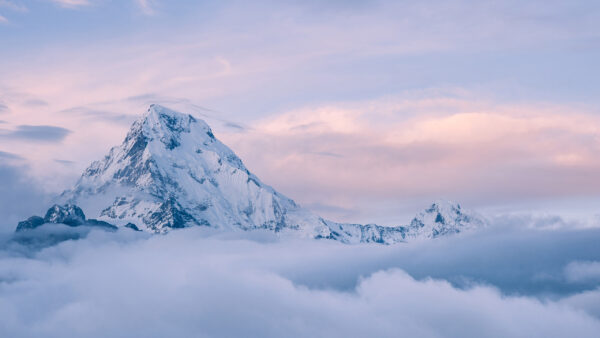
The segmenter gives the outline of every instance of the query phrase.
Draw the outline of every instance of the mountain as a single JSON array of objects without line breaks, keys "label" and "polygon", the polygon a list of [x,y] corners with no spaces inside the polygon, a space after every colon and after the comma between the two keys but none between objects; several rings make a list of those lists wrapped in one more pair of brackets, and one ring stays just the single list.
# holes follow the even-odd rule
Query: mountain
[{"label": "mountain", "polygon": [[486,224],[481,217],[471,212],[463,210],[460,205],[447,201],[439,201],[434,203],[428,208],[417,215],[407,227],[406,239],[428,239],[476,229],[484,226]]},{"label": "mountain", "polygon": [[388,244],[420,238],[433,238],[477,227],[484,224],[479,218],[463,211],[460,206],[449,202],[437,202],[414,218],[408,226],[387,227],[373,224],[366,225],[338,223],[326,220],[305,209],[264,183],[247,169],[239,157],[230,149],[218,140],[205,122],[190,115],[175,112],[159,105],[151,105],[145,114],[133,124],[122,144],[113,148],[102,160],[91,163],[73,188],[64,192],[59,199],[61,203],[80,206],[88,213],[101,220],[121,227],[134,224],[144,231],[163,233],[175,228],[194,226],[206,226],[226,230],[242,230],[265,229],[277,232],[289,232],[297,236],[313,238],[326,238],[348,243],[374,242]]},{"label": "mountain", "polygon": [[61,197],[62,202],[76,204],[98,218],[120,226],[130,223],[136,224],[143,230],[160,233],[176,228],[198,225],[224,229],[267,229],[275,231],[293,230],[309,237],[329,236],[328,227],[321,218],[300,207],[292,200],[275,191],[248,170],[237,155],[215,137],[209,126],[205,122],[190,115],[178,113],[158,105],[151,105],[146,114],[134,123],[122,144],[111,149],[105,158],[89,165],[73,189],[64,192]]},{"label": "mountain", "polygon": [[464,211],[460,205],[447,201],[439,200],[413,218],[408,226],[397,226],[389,227],[372,224],[363,225],[357,224],[345,224],[326,221],[331,231],[331,238],[350,244],[371,242],[385,244],[390,244],[407,241],[414,240],[430,239],[475,229],[486,225],[481,217],[471,212]]}]

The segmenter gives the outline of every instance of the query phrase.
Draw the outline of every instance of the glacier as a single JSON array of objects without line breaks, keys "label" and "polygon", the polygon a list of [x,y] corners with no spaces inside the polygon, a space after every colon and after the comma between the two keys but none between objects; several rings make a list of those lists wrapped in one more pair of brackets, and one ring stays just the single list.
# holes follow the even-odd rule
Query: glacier
[{"label": "glacier", "polygon": [[[195,226],[204,226],[226,231],[233,231],[263,229],[286,235],[308,238],[336,240],[347,244],[364,243],[391,244],[413,240],[434,238],[478,228],[485,225],[484,219],[475,213],[464,210],[458,204],[446,201],[437,201],[420,213],[407,226],[389,226],[340,223],[327,220],[304,208],[263,182],[248,170],[239,157],[216,137],[206,122],[191,115],[177,112],[157,104],[152,104],[147,110],[131,127],[122,144],[112,148],[102,160],[93,162],[84,172],[74,187],[63,192],[49,211],[62,212],[65,219],[81,219],[77,212],[82,209],[100,222],[155,233],[165,233],[173,229]],[[40,219],[32,219],[35,224],[40,225]],[[25,230],[31,227],[23,226],[16,230]],[[52,223],[61,223],[54,220],[48,220]]]}]

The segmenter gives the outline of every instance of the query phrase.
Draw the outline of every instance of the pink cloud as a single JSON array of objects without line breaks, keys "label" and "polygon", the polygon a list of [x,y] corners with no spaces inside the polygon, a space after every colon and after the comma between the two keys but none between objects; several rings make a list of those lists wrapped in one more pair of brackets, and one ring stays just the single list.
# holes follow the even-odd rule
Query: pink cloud
[{"label": "pink cloud", "polygon": [[69,8],[73,8],[83,6],[87,6],[91,3],[87,0],[50,0],[53,2],[63,7]]},{"label": "pink cloud", "polygon": [[[546,198],[595,194],[600,188],[600,128],[600,118],[584,109],[575,112],[570,108],[542,104],[510,105],[469,99],[432,98],[422,100],[390,99],[338,104],[296,110],[257,122],[251,133],[224,136],[257,173],[285,192],[294,192],[301,202],[321,203],[349,209],[363,207],[364,205],[446,197],[476,204],[478,199],[498,202],[531,198]],[[420,111],[416,117],[398,113],[407,109]],[[319,156],[332,153],[337,156]]]}]

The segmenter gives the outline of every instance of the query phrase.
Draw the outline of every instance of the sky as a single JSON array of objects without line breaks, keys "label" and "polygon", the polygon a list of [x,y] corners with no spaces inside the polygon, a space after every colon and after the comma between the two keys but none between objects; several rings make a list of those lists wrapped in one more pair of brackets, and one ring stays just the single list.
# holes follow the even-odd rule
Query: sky
[{"label": "sky", "polygon": [[266,183],[318,213],[333,220],[391,225],[407,223],[410,217],[436,199],[454,200],[466,207],[488,213],[532,213],[597,222],[600,211],[600,66],[600,4],[595,1],[291,1],[32,0],[28,1],[0,0],[0,209],[11,222],[45,210],[52,197],[73,184],[84,169],[122,141],[131,123],[154,102],[207,119],[218,137],[241,157],[249,169]]},{"label": "sky", "polygon": [[[190,337],[282,337],[375,337],[596,337],[600,329],[600,69],[600,3],[596,1],[496,1],[426,0],[422,1],[334,0],[328,1],[0,0],[0,337]],[[451,200],[484,215],[487,225],[471,232],[388,246],[373,244],[346,245],[330,240],[302,240],[260,231],[220,232],[211,228],[192,227],[158,235],[123,228],[115,232],[53,224],[14,234],[17,222],[32,215],[43,215],[58,194],[74,184],[84,169],[123,141],[130,126],[153,102],[207,120],[218,139],[230,146],[262,181],[328,219],[355,223],[404,224],[438,198]]]}]

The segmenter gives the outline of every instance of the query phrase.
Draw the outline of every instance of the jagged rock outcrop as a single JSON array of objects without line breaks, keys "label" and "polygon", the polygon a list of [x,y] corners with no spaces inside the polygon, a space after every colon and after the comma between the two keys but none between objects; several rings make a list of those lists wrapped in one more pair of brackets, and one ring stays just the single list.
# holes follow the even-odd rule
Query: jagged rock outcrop
[{"label": "jagged rock outcrop", "polygon": [[27,219],[27,220],[19,222],[17,226],[16,231],[21,231],[34,229],[46,223],[42,217],[38,216],[32,216]]},{"label": "jagged rock outcrop", "polygon": [[75,205],[71,204],[60,205],[54,204],[47,212],[44,218],[44,223],[60,223],[65,224],[71,226],[76,226],[81,225],[85,223],[85,215],[82,210],[82,209]]},{"label": "jagged rock outcrop", "polygon": [[45,217],[33,216],[24,221],[19,222],[16,229],[16,232],[21,232],[35,229],[45,224],[63,224],[72,227],[88,226],[89,227],[98,227],[107,230],[118,230],[116,226],[104,221],[93,219],[86,219],[82,209],[75,205],[71,204],[60,205],[56,204],[47,210]]},{"label": "jagged rock outcrop", "polygon": [[417,215],[410,223],[407,227],[406,237],[410,239],[415,238],[433,238],[475,229],[484,226],[484,222],[481,217],[471,212],[464,211],[459,204],[443,201],[439,201],[434,203],[428,208]]}]

